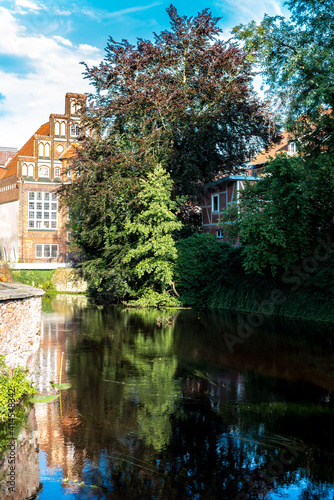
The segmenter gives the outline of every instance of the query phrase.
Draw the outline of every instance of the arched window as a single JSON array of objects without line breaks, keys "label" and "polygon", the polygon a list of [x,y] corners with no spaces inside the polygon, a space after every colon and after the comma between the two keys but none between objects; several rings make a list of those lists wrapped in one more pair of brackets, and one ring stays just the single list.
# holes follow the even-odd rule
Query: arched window
[{"label": "arched window", "polygon": [[75,100],[71,101],[71,115],[75,115],[77,108],[76,104],[78,104],[74,101]]},{"label": "arched window", "polygon": [[55,178],[60,178],[60,168],[55,168],[54,170],[54,174]]},{"label": "arched window", "polygon": [[27,176],[28,171],[27,166],[27,165],[25,162],[22,166],[22,176]]},{"label": "arched window", "polygon": [[61,134],[60,125],[59,121],[56,121],[55,124],[55,136],[60,136]]},{"label": "arched window", "polygon": [[60,125],[61,136],[64,137],[65,137],[66,133],[66,126],[65,122],[61,122]]},{"label": "arched window", "polygon": [[80,129],[79,125],[75,124],[72,124],[70,128],[70,131],[71,137],[78,137],[80,133]]},{"label": "arched window", "polygon": [[32,164],[29,164],[28,167],[28,175],[29,177],[33,177],[34,173],[33,175],[33,171],[34,169]]},{"label": "arched window", "polygon": [[50,145],[51,144],[47,143],[45,145],[45,157],[48,158],[50,157]]},{"label": "arched window", "polygon": [[39,169],[39,177],[47,177],[48,179],[49,175],[49,168],[46,166],[40,166]]},{"label": "arched window", "polygon": [[41,142],[40,141],[38,148],[39,153],[39,157],[44,157],[44,144]]}]

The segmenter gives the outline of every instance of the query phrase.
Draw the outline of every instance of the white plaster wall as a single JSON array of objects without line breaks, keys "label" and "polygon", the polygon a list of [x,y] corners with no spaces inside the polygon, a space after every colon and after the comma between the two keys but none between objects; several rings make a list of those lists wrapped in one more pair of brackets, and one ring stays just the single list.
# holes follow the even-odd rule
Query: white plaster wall
[{"label": "white plaster wall", "polygon": [[7,203],[5,203],[0,205],[0,258],[12,261],[13,262],[17,262],[19,256],[18,252],[19,210],[19,200]]}]

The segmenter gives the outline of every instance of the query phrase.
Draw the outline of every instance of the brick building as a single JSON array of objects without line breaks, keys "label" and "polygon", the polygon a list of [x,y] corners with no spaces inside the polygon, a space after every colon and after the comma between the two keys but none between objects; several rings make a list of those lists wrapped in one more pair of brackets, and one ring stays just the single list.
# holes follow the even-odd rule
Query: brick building
[{"label": "brick building", "polygon": [[0,257],[15,262],[67,262],[67,239],[66,222],[67,216],[64,209],[60,209],[57,191],[61,185],[63,176],[61,156],[78,137],[80,130],[80,112],[86,101],[86,95],[74,93],[67,93],[65,99],[65,114],[51,114],[47,123],[43,124],[7,164],[0,174]]},{"label": "brick building", "polygon": [[296,146],[286,130],[280,136],[278,141],[274,143],[259,153],[251,162],[250,161],[239,175],[228,175],[206,185],[203,198],[202,211],[202,227],[203,231],[214,235],[219,239],[226,242],[228,239],[224,233],[224,229],[223,225],[219,225],[218,221],[223,211],[232,204],[238,204],[240,191],[244,189],[246,180],[253,182],[259,177],[265,164],[276,155],[280,153],[284,153],[292,155],[296,154]]}]

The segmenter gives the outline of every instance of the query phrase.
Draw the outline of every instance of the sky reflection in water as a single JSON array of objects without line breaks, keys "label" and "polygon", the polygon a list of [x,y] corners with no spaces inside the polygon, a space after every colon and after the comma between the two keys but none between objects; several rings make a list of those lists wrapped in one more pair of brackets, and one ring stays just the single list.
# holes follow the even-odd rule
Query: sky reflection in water
[{"label": "sky reflection in water", "polygon": [[[80,300],[61,296],[45,306],[50,310],[43,314],[43,336],[36,372],[36,387],[41,393],[50,390],[49,381],[58,378],[61,354],[66,353],[62,381],[72,382],[72,389],[62,392],[61,401],[36,405],[40,447],[41,499],[109,499],[159,498],[164,499],[240,499],[253,498],[313,500],[331,500],[334,496],[334,442],[332,430],[334,391],[332,333],[331,327],[270,319],[231,354],[224,343],[223,333],[236,331],[237,315],[220,312],[203,313],[193,310],[171,310],[166,312],[146,310],[129,311],[116,307],[97,308],[80,304]],[[157,325],[157,317],[172,316],[172,322],[165,327]]]}]

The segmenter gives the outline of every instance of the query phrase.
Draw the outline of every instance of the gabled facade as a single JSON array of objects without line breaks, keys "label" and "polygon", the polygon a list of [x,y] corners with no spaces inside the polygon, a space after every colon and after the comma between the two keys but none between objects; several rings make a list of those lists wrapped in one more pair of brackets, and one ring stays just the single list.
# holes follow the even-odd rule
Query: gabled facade
[{"label": "gabled facade", "polygon": [[51,114],[47,123],[43,124],[27,142],[15,155],[6,166],[6,170],[0,179],[0,257],[15,262],[67,262],[67,241],[66,222],[67,216],[64,210],[60,209],[57,191],[62,183],[62,167],[61,156],[78,137],[80,130],[80,113],[86,102],[85,94],[67,93],[65,99],[65,114]]},{"label": "gabled facade", "polygon": [[279,140],[260,153],[250,162],[246,166],[243,174],[237,175],[228,175],[206,185],[203,198],[202,211],[202,227],[203,231],[212,234],[222,241],[228,241],[227,235],[224,231],[224,226],[218,223],[223,211],[232,204],[237,204],[239,200],[239,194],[244,189],[246,180],[254,183],[261,174],[263,168],[268,161],[280,153],[284,153],[292,155],[296,154],[296,146],[286,130],[280,136]]}]

